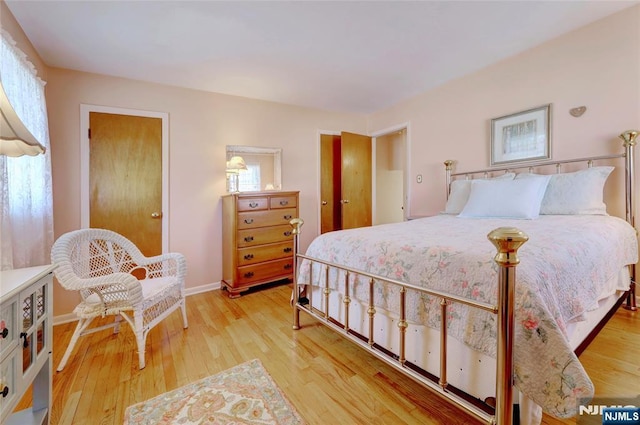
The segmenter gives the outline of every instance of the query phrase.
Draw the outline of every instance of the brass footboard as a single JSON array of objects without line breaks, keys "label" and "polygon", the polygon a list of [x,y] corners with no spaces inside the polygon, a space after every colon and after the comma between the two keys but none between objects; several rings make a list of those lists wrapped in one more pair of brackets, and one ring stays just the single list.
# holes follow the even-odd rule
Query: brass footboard
[{"label": "brass footboard", "polygon": [[[480,420],[490,424],[511,424],[513,420],[513,334],[516,267],[519,262],[517,251],[528,239],[527,235],[515,228],[499,228],[489,233],[487,237],[496,247],[497,253],[494,259],[499,266],[499,285],[497,306],[471,300],[447,293],[428,289],[343,266],[307,256],[298,252],[298,241],[303,221],[295,218],[292,222],[296,260],[294,264],[294,286],[292,298],[293,308],[293,329],[300,329],[300,311],[304,311],[359,345],[377,357],[428,388],[440,394]],[[447,307],[452,303],[460,303],[496,314],[498,327],[497,334],[497,353],[496,404],[494,413],[486,410],[449,388],[447,381]],[[405,296],[408,289],[413,290],[439,298],[441,307],[440,376],[434,381],[405,363],[405,338],[407,325]],[[330,291],[328,278],[329,272],[325,273],[326,278],[321,289],[325,299],[323,312],[313,308],[313,290],[306,291],[307,299],[301,302],[300,291],[307,283],[298,282],[298,261],[307,259],[312,267],[336,268],[345,272],[345,291],[343,301],[344,317],[343,324],[329,317],[328,299]],[[380,281],[400,287],[399,335],[399,353],[392,353],[376,344],[374,337],[374,318],[376,313],[373,296],[374,292],[373,288],[376,281]],[[349,323],[350,290],[349,275],[354,273],[369,279],[368,322],[368,335],[360,335],[350,330]],[[312,270],[309,285],[313,285]]]}]

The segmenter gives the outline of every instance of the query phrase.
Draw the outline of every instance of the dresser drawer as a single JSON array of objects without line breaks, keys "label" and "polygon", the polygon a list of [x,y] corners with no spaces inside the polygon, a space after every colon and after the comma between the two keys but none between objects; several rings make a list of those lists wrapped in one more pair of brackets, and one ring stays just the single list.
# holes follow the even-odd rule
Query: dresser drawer
[{"label": "dresser drawer", "polygon": [[250,247],[238,249],[238,265],[241,266],[282,258],[291,257],[293,254],[293,241],[289,242],[286,242]]},{"label": "dresser drawer", "polygon": [[269,202],[267,197],[251,197],[249,198],[239,198],[237,201],[238,211],[249,211],[264,210],[268,209]]},{"label": "dresser drawer", "polygon": [[17,388],[18,384],[17,377],[18,366],[17,361],[19,360],[18,357],[22,352],[21,350],[14,350],[11,354],[0,363],[0,393],[4,394],[6,391],[6,395],[0,395],[0,412],[4,412],[6,408],[5,406],[10,406],[15,405],[16,399],[18,397]]},{"label": "dresser drawer", "polygon": [[292,240],[293,236],[291,224],[261,228],[256,228],[241,230],[238,231],[237,240],[237,247],[245,247],[270,243]]},{"label": "dresser drawer", "polygon": [[10,301],[4,302],[0,308],[0,359],[4,358],[6,353],[13,348],[14,345],[18,344],[17,340],[18,338],[18,324],[17,320],[18,310],[18,297],[13,297]]},{"label": "dresser drawer", "polygon": [[290,208],[297,207],[297,196],[274,196],[269,199],[271,209]]},{"label": "dresser drawer", "polygon": [[264,211],[242,212],[238,212],[238,221],[237,225],[238,229],[244,229],[289,224],[289,221],[297,216],[297,212],[296,208],[287,208],[289,209],[270,210]]},{"label": "dresser drawer", "polygon": [[293,257],[283,259],[252,265],[238,267],[237,274],[236,286],[241,286],[250,284],[264,280],[280,277],[283,279],[292,277],[293,267]]}]

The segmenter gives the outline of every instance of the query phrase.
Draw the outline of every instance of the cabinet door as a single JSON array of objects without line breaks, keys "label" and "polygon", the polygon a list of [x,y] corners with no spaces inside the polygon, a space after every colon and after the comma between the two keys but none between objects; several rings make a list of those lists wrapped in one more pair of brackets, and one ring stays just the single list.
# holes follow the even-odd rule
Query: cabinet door
[{"label": "cabinet door", "polygon": [[22,352],[22,370],[24,381],[30,381],[43,361],[48,357],[51,341],[49,317],[48,311],[49,305],[47,286],[47,281],[51,277],[45,277],[21,292],[20,297],[20,341]]}]

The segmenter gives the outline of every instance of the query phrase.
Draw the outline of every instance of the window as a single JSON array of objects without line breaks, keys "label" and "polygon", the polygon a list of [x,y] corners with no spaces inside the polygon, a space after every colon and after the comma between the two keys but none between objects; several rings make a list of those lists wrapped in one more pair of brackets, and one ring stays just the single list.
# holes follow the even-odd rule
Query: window
[{"label": "window", "polygon": [[2,270],[48,264],[50,260],[50,251],[53,241],[53,225],[51,175],[48,126],[45,97],[44,82],[37,76],[35,68],[6,31],[2,30],[0,50],[0,78],[5,91],[21,121],[46,149],[45,155],[16,157],[0,156],[0,197],[2,205],[0,209],[0,266]]},{"label": "window", "polygon": [[247,169],[239,173],[239,186],[243,188],[243,191],[257,191],[261,190],[260,168],[260,164],[252,164],[246,163]]}]

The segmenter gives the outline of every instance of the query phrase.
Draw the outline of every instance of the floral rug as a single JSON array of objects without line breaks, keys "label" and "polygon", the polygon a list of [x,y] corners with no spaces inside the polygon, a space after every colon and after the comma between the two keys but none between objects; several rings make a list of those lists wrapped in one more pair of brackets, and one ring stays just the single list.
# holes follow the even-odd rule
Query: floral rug
[{"label": "floral rug", "polygon": [[302,425],[304,422],[257,358],[217,374],[137,404],[128,407],[125,413],[124,425],[151,424],[173,424],[187,425],[194,424],[225,425],[247,424]]}]

